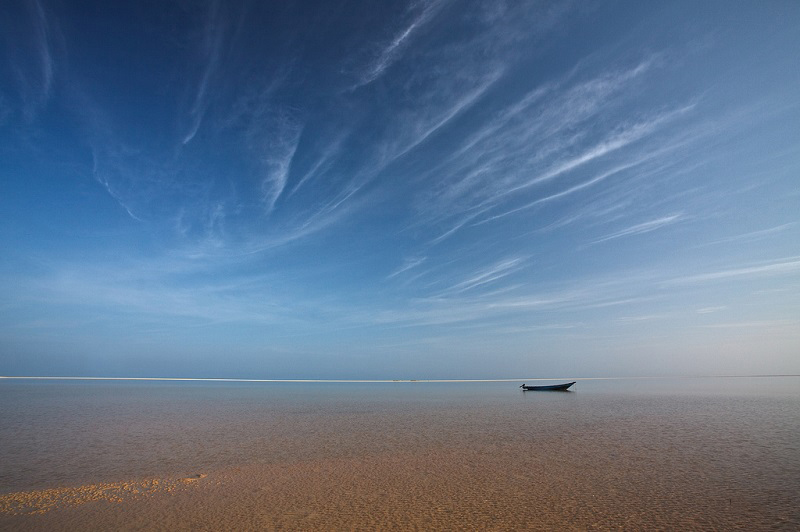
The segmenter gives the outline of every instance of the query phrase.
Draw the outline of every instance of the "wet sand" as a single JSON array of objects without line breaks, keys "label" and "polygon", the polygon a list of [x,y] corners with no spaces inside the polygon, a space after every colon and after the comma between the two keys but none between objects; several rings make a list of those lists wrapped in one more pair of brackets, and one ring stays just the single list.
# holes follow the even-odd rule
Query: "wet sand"
[{"label": "wet sand", "polygon": [[319,459],[294,463],[252,465],[209,472],[204,478],[173,477],[0,495],[0,528],[4,530],[141,530],[370,529],[666,529],[799,529],[800,521],[797,498],[790,485],[769,486],[758,481],[732,482],[724,461],[702,471],[680,448],[653,455],[652,450],[625,446],[621,440],[614,449],[607,441],[595,446],[587,441],[541,452],[536,445],[524,444],[431,448],[412,453],[383,453],[351,458]]}]

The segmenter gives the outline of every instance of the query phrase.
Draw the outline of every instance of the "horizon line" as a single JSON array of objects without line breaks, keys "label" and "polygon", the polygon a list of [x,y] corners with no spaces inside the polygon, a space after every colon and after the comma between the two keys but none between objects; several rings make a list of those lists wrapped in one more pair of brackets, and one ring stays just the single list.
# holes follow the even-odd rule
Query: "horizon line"
[{"label": "horizon line", "polygon": [[4,376],[0,375],[0,379],[23,380],[75,380],[98,381],[156,381],[179,382],[233,382],[288,383],[434,383],[508,382],[566,380],[584,381],[593,380],[617,380],[695,378],[757,378],[780,377],[800,377],[800,374],[757,374],[747,375],[725,374],[710,374],[706,375],[641,376],[572,377],[528,377],[484,379],[258,379],[236,378],[199,378],[177,377],[140,377],[78,376]]}]

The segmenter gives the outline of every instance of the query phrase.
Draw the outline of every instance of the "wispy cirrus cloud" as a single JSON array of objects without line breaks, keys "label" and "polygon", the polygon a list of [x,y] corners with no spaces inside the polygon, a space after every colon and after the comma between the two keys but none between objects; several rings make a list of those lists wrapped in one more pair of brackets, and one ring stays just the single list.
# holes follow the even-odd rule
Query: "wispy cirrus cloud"
[{"label": "wispy cirrus cloud", "polygon": [[699,284],[739,278],[781,276],[794,273],[800,271],[800,258],[796,257],[789,257],[779,260],[753,265],[727,269],[693,275],[678,277],[664,281],[662,284],[668,286],[690,284]]},{"label": "wispy cirrus cloud", "polygon": [[448,287],[441,295],[452,295],[460,293],[492,283],[504,278],[520,270],[524,265],[524,261],[521,257],[517,257],[501,261],[477,272],[465,279]]},{"label": "wispy cirrus cloud", "polygon": [[127,199],[122,197],[111,184],[109,175],[105,169],[102,169],[98,162],[100,156],[96,153],[93,153],[93,174],[96,181],[102,185],[107,192],[127,213],[132,219],[139,222],[143,221],[140,217],[136,215],[132,207],[127,204]]},{"label": "wispy cirrus cloud", "polygon": [[198,131],[210,102],[209,89],[218,70],[222,56],[222,48],[226,30],[227,22],[219,2],[211,2],[208,6],[208,12],[206,16],[205,28],[203,32],[201,51],[203,68],[195,89],[192,104],[188,112],[190,122],[182,140],[182,144],[186,145],[194,138]]},{"label": "wispy cirrus cloud", "polygon": [[[433,186],[419,196],[419,210],[434,220],[453,219],[453,226],[442,234],[447,238],[466,225],[463,220],[468,217],[471,226],[480,225],[583,190],[621,172],[629,171],[646,162],[667,155],[663,147],[638,148],[631,153],[630,148],[667,129],[694,109],[695,103],[659,112],[636,122],[613,115],[622,98],[641,84],[643,76],[651,71],[657,54],[626,70],[602,74],[584,81],[576,81],[580,76],[573,71],[560,80],[532,89],[463,139],[461,146],[425,174],[437,177]],[[582,182],[567,182],[565,187],[542,196],[537,192],[542,186],[574,175],[578,170],[611,161],[608,167]],[[594,120],[607,125],[592,136],[598,137],[593,143],[588,143],[587,132],[598,129],[588,121]]]},{"label": "wispy cirrus cloud", "polygon": [[8,82],[15,83],[18,96],[18,107],[22,120],[29,126],[48,103],[53,92],[56,72],[55,48],[59,35],[57,21],[49,12],[40,0],[29,0],[5,6],[4,17],[0,29],[4,34],[4,59],[8,61],[9,71],[3,71],[3,76],[8,75]]},{"label": "wispy cirrus cloud", "polygon": [[702,247],[735,242],[747,242],[767,239],[784,232],[796,225],[796,221],[764,229],[754,231],[750,231],[724,238],[718,239],[698,245],[698,247]]},{"label": "wispy cirrus cloud", "polygon": [[81,100],[82,114],[86,123],[85,127],[88,132],[88,139],[92,152],[92,162],[91,173],[96,182],[100,184],[108,194],[132,219],[140,223],[144,220],[137,212],[142,193],[149,187],[145,186],[139,187],[139,176],[143,184],[146,179],[145,173],[140,173],[128,167],[127,162],[140,154],[116,138],[115,131],[108,116],[95,104],[87,96]]},{"label": "wispy cirrus cloud", "polygon": [[511,287],[505,286],[496,290],[483,291],[470,289],[486,285],[508,275],[503,273],[503,269],[511,270],[516,267],[501,264],[495,273],[489,269],[477,273],[473,278],[465,280],[462,287],[413,301],[407,307],[383,311],[365,319],[376,325],[388,325],[400,327],[420,327],[434,325],[461,325],[465,327],[492,327],[497,325],[496,320],[519,320],[529,322],[548,314],[550,321],[554,315],[568,314],[574,316],[591,309],[596,305],[615,301],[622,307],[634,305],[640,300],[628,297],[626,301],[620,301],[620,295],[629,289],[623,284],[612,284],[596,283],[567,288],[551,288],[537,290],[522,286]]},{"label": "wispy cirrus cloud", "polygon": [[502,75],[502,70],[496,70],[473,80],[474,88],[461,95],[456,96],[455,101],[435,115],[416,122],[409,143],[391,158],[398,159],[422,143],[432,135],[444,127],[461,113],[477,103],[480,99]]},{"label": "wispy cirrus cloud", "polygon": [[[386,97],[392,98],[394,107],[389,127],[385,129],[385,137],[376,139],[383,154],[374,170],[378,172],[394,161],[430,140],[438,133],[442,133],[467,111],[474,109],[519,58],[515,47],[521,41],[535,41],[547,34],[566,9],[543,9],[539,6],[528,5],[504,4],[497,9],[481,8],[480,16],[454,11],[447,12],[450,17],[434,17],[438,12],[445,9],[446,2],[440,2],[414,4],[411,9],[422,9],[419,23],[413,21],[406,29],[413,27],[410,33],[402,32],[401,45],[387,47],[393,62],[402,63],[407,69],[403,75],[397,76]],[[418,49],[409,39],[423,21],[437,37]],[[465,24],[470,28],[468,32],[456,32],[444,40],[439,30]],[[401,46],[405,49],[402,57],[393,53]]]},{"label": "wispy cirrus cloud", "polygon": [[651,314],[649,315],[623,316],[616,318],[615,322],[622,324],[626,324],[633,323],[635,324],[645,322],[663,320],[663,319],[671,317],[669,314]]},{"label": "wispy cirrus cloud", "polygon": [[686,216],[682,213],[678,213],[633,225],[600,238],[596,239],[591,243],[595,244],[628,236],[637,235],[651,232],[684,220]]},{"label": "wispy cirrus cloud", "polygon": [[291,197],[306,184],[325,175],[333,167],[337,160],[341,155],[344,144],[352,131],[343,131],[338,134],[327,144],[322,152],[311,165],[293,185],[287,193],[287,197]]},{"label": "wispy cirrus cloud", "polygon": [[695,327],[710,329],[739,329],[743,328],[750,329],[768,330],[773,331],[778,330],[796,336],[800,335],[800,322],[793,320],[777,319],[779,320],[766,320],[746,321],[730,322],[710,324],[699,324]]},{"label": "wispy cirrus cloud", "polygon": [[420,2],[412,3],[408,10],[410,21],[404,26],[387,42],[376,48],[372,59],[359,75],[359,80],[351,89],[355,89],[371,83],[380,77],[398,58],[403,50],[413,38],[414,34],[419,32],[439,11],[446,0],[424,0]]},{"label": "wispy cirrus cloud", "polygon": [[298,147],[303,128],[301,124],[288,117],[281,117],[276,129],[274,137],[267,139],[261,160],[263,165],[265,174],[262,183],[263,199],[268,212],[272,210],[285,189],[292,166],[292,162]]},{"label": "wispy cirrus cloud", "polygon": [[443,232],[431,240],[427,245],[435,245],[445,240],[453,235],[463,227],[469,224],[480,217],[480,216],[489,210],[489,206],[485,208],[476,210],[472,212],[464,214],[462,218],[455,221],[453,225],[448,228]]},{"label": "wispy cirrus cloud", "polygon": [[520,157],[522,150],[531,155],[530,146],[537,141],[551,139],[560,141],[551,147],[552,141],[536,147],[535,157],[541,158],[543,153],[557,152],[578,138],[555,138],[564,132],[571,130],[610,107],[616,107],[615,98],[651,68],[654,59],[650,58],[629,69],[607,73],[582,81],[570,81],[578,75],[574,71],[555,81],[549,81],[532,89],[510,104],[495,117],[467,136],[459,149],[455,151],[449,161],[461,161],[462,165],[473,164],[477,159],[495,161]]},{"label": "wispy cirrus cloud", "polygon": [[40,1],[34,0],[32,3],[34,14],[34,25],[38,55],[40,59],[40,70],[41,82],[40,97],[42,101],[46,101],[49,97],[53,85],[54,64],[50,48],[50,24]]},{"label": "wispy cirrus cloud", "polygon": [[614,132],[607,138],[575,157],[562,161],[542,174],[508,189],[503,194],[511,194],[525,188],[551,180],[579,167],[627,146],[643,138],[674,117],[682,114],[691,109],[693,105],[658,115],[651,119],[628,126],[624,126],[621,132]]},{"label": "wispy cirrus cloud", "polygon": [[[299,310],[290,311],[291,302],[246,297],[246,292],[256,289],[267,290],[271,287],[268,279],[258,281],[251,279],[235,282],[196,284],[191,287],[183,287],[170,283],[170,279],[192,272],[190,263],[175,263],[170,269],[165,269],[165,261],[158,261],[151,270],[146,265],[139,265],[135,268],[110,270],[99,265],[95,269],[74,268],[64,265],[48,276],[34,280],[18,279],[29,292],[31,299],[46,297],[55,302],[82,301],[82,311],[100,308],[115,308],[131,322],[136,323],[140,319],[155,326],[160,318],[168,317],[188,319],[190,324],[199,320],[207,324],[242,321],[253,323],[285,323],[297,318]],[[102,322],[109,318],[101,317]]]},{"label": "wispy cirrus cloud", "polygon": [[409,258],[406,258],[401,266],[388,275],[386,279],[390,279],[398,276],[421,265],[426,261],[427,257],[413,257]]},{"label": "wispy cirrus cloud", "polygon": [[243,240],[226,251],[230,255],[245,256],[259,254],[311,236],[321,232],[346,218],[362,207],[365,201],[363,198],[353,199],[360,189],[359,185],[353,184],[349,187],[341,190],[329,200],[321,202],[287,217],[270,230],[255,231],[249,227]]},{"label": "wispy cirrus cloud", "polygon": [[646,157],[617,166],[598,175],[588,180],[575,185],[566,189],[538,199],[521,206],[513,208],[507,211],[487,217],[476,223],[476,225],[490,222],[553,201],[560,199],[588,188],[605,180],[610,177],[635,167],[650,159],[650,155]]},{"label": "wispy cirrus cloud", "polygon": [[697,309],[694,311],[698,314],[710,314],[718,312],[726,309],[729,307],[722,305],[724,306],[705,307]]}]

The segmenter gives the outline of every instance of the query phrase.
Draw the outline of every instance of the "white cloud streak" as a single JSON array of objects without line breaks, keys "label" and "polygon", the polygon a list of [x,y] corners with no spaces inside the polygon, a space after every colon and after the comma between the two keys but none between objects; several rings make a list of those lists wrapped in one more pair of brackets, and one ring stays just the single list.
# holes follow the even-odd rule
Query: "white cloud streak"
[{"label": "white cloud streak", "polygon": [[446,295],[450,296],[464,292],[499,280],[521,269],[523,262],[523,258],[512,258],[497,263],[484,270],[478,272],[466,279],[449,287],[440,295]]},{"label": "white cloud streak", "polygon": [[779,261],[757,265],[730,269],[676,278],[665,281],[663,285],[667,286],[689,284],[698,284],[736,278],[780,276],[794,273],[800,271],[800,258],[796,257],[790,257]]},{"label": "white cloud streak", "polygon": [[[361,75],[359,82],[351,88],[355,89],[369,84],[381,77],[384,73],[399,57],[402,51],[408,44],[414,34],[434,17],[443,3],[442,1],[430,1],[424,3],[421,13],[415,17],[410,23],[400,30],[392,40],[384,45],[372,62]],[[412,8],[416,7],[415,3]]]},{"label": "white cloud streak", "polygon": [[[629,148],[671,125],[677,119],[685,116],[694,108],[692,104],[659,113],[637,122],[611,123],[595,142],[575,155],[576,147],[587,144],[586,131],[591,130],[590,121],[616,107],[626,91],[633,90],[655,61],[653,56],[628,69],[598,76],[582,82],[574,83],[580,68],[560,80],[532,89],[466,138],[452,154],[424,175],[437,177],[434,188],[419,196],[418,210],[430,220],[461,219],[453,224],[453,228],[433,241],[438,242],[466,226],[465,217],[474,227],[578,192],[665,154],[668,148],[652,146],[649,150],[637,149],[639,153],[629,156]],[[625,151],[622,161],[600,172],[594,177],[543,197],[530,199],[519,206],[518,201],[530,196],[534,188],[573,174],[584,167],[606,162],[614,153]],[[679,143],[674,141],[670,147],[675,148]]]},{"label": "white cloud streak", "polygon": [[760,320],[758,321],[749,321],[729,322],[723,323],[695,325],[699,328],[716,329],[733,329],[750,328],[763,330],[767,329],[771,330],[780,329],[795,336],[800,335],[800,322],[793,320]]},{"label": "white cloud streak", "polygon": [[634,225],[593,241],[594,244],[624,237],[629,236],[642,234],[654,231],[686,219],[682,213],[678,213]]},{"label": "white cloud streak", "polygon": [[549,202],[560,199],[590,187],[605,180],[610,177],[635,167],[650,159],[650,157],[646,157],[641,159],[621,165],[615,167],[591,179],[578,184],[561,191],[533,201],[524,205],[490,217],[486,218],[475,224],[478,225],[490,222],[537,206]]},{"label": "white cloud streak", "polygon": [[510,194],[525,188],[551,180],[589,162],[607,155],[639,140],[651,133],[660,125],[667,122],[673,118],[690,110],[694,106],[688,106],[677,110],[662,114],[650,120],[638,123],[631,126],[594,146],[577,157],[561,162],[557,166],[530,180],[508,189],[504,194]]},{"label": "white cloud streak", "polygon": [[427,257],[414,257],[405,259],[404,264],[388,275],[386,279],[391,279],[412,269],[422,264],[426,261]]},{"label": "white cloud streak", "polygon": [[189,128],[182,141],[185,146],[194,138],[198,131],[209,103],[208,91],[209,85],[218,68],[221,57],[221,49],[224,36],[224,22],[219,3],[215,2],[209,6],[210,12],[207,18],[203,39],[203,46],[204,66],[195,94],[194,100],[189,113],[191,121]]},{"label": "white cloud streak", "polygon": [[[20,100],[22,117],[27,124],[33,123],[41,109],[45,107],[50,100],[54,85],[56,68],[53,52],[54,33],[57,32],[56,21],[49,16],[40,0],[30,0],[23,3],[23,12],[11,17],[7,11],[3,30],[7,28],[6,24],[15,24],[5,36],[5,55],[11,64],[11,74],[16,82]],[[0,107],[0,113],[4,110]]]},{"label": "white cloud streak", "polygon": [[293,159],[297,150],[303,127],[299,124],[285,118],[279,126],[278,135],[265,146],[262,160],[265,170],[265,176],[262,182],[262,189],[264,196],[264,202],[268,212],[273,210],[276,203],[282,194],[286,186]]},{"label": "white cloud streak", "polygon": [[481,80],[476,87],[456,100],[454,104],[445,110],[430,123],[424,125],[421,131],[417,131],[414,139],[393,158],[396,159],[401,157],[422,143],[432,135],[442,128],[461,113],[475,104],[490,88],[502,75],[502,71],[498,70],[493,72]]},{"label": "white cloud streak", "polygon": [[93,175],[95,179],[117,203],[121,207],[122,207],[131,218],[138,222],[143,222],[143,219],[136,215],[131,207],[126,202],[122,196],[114,190],[109,180],[107,173],[99,168],[99,158],[101,157],[96,150],[93,150]]},{"label": "white cloud streak", "polygon": [[796,221],[769,228],[755,231],[752,231],[703,243],[697,247],[701,247],[727,243],[736,242],[761,240],[769,238],[777,234],[782,233],[796,225]]},{"label": "white cloud streak", "polygon": [[727,306],[716,306],[712,307],[706,307],[697,309],[694,311],[698,314],[709,314],[718,312],[724,310],[728,308]]},{"label": "white cloud streak", "polygon": [[33,2],[36,18],[35,29],[37,36],[37,45],[41,64],[42,90],[42,100],[45,101],[49,98],[53,81],[53,74],[54,68],[52,56],[50,51],[49,34],[49,24],[43,8],[39,0]]},{"label": "white cloud streak", "polygon": [[329,169],[335,161],[340,152],[345,141],[350,132],[345,132],[338,135],[334,140],[330,142],[325,150],[317,159],[310,168],[294,185],[287,194],[287,197],[291,197],[308,182],[318,177]]}]

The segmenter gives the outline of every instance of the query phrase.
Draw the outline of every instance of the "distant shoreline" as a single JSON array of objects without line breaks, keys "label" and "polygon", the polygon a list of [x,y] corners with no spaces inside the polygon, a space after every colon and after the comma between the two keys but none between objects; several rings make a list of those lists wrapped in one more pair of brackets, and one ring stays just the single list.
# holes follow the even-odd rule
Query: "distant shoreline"
[{"label": "distant shoreline", "polygon": [[787,377],[800,377],[800,374],[768,374],[746,375],[726,375],[689,375],[667,376],[599,377],[529,377],[486,379],[254,379],[232,378],[195,378],[173,377],[103,377],[81,376],[0,376],[0,379],[19,380],[68,380],[91,381],[155,381],[178,382],[223,382],[278,383],[470,383],[570,380],[588,381],[593,380],[628,380],[718,378],[764,378]]}]

